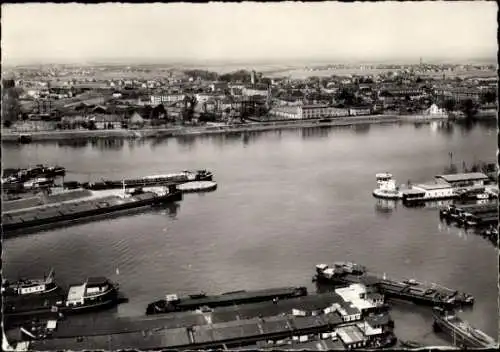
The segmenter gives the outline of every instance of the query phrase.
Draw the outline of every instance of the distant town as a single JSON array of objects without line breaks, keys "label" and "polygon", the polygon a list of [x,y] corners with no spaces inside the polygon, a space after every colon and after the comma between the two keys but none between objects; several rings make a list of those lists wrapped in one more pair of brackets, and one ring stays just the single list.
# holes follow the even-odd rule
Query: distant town
[{"label": "distant town", "polygon": [[182,69],[155,65],[143,66],[85,66],[53,65],[18,68],[4,73],[2,118],[4,133],[68,130],[146,129],[173,126],[204,126],[212,124],[229,125],[265,121],[327,119],[377,115],[418,116],[458,119],[496,118],[497,78],[495,65],[445,65],[427,64],[422,61],[417,65],[325,65],[292,70],[288,69],[259,72],[251,69],[222,73],[201,69]]}]

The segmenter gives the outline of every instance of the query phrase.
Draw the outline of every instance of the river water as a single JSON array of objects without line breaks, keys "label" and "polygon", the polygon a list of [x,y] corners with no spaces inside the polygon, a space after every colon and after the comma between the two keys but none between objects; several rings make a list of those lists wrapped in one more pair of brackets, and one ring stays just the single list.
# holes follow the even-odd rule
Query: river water
[{"label": "river water", "polygon": [[[444,128],[434,123],[421,125],[401,124],[305,129],[227,135],[187,137],[158,140],[105,141],[77,143],[59,142],[24,145],[3,145],[3,167],[23,167],[39,163],[63,165],[69,170],[65,180],[76,179],[82,181],[139,176],[202,168],[212,170],[219,185],[215,193],[189,194],[175,207],[90,223],[9,239],[3,242],[3,274],[8,277],[39,276],[53,267],[59,282],[65,284],[81,280],[88,276],[102,275],[118,281],[130,301],[107,314],[122,316],[143,315],[148,303],[170,293],[220,292],[304,284],[314,291],[311,281],[315,264],[346,260],[365,265],[371,270],[399,278],[415,278],[471,293],[477,298],[473,309],[462,311],[462,317],[495,338],[498,334],[497,283],[498,274],[497,251],[486,239],[440,224],[436,207],[408,209],[399,204],[378,201],[372,197],[376,173],[389,171],[402,183],[429,180],[449,164],[449,151],[457,164],[496,160],[496,125],[466,128],[458,126]],[[397,304],[392,311],[398,337],[435,345],[447,342],[432,332],[431,308]]]}]

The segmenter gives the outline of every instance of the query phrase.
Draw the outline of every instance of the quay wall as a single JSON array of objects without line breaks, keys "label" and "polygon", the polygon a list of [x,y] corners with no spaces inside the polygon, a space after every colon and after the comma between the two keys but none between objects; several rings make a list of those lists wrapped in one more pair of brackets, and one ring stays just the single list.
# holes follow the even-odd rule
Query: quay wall
[{"label": "quay wall", "polygon": [[403,121],[399,116],[391,115],[374,115],[370,116],[339,118],[332,118],[332,121],[319,122],[319,120],[307,120],[283,122],[254,122],[242,125],[213,126],[193,127],[185,126],[181,127],[159,128],[155,128],[131,130],[122,129],[110,130],[103,130],[55,131],[21,132],[6,131],[2,131],[1,137],[3,142],[13,142],[17,143],[21,136],[29,136],[33,142],[83,139],[98,138],[141,138],[170,137],[196,135],[218,134],[286,129],[305,128],[309,128],[321,126],[347,126],[359,124],[392,123]]}]

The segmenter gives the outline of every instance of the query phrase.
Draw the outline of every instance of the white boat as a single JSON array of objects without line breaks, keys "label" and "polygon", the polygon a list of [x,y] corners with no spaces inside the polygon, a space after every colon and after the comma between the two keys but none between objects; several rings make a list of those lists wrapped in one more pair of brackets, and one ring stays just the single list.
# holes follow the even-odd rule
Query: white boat
[{"label": "white boat", "polygon": [[373,191],[373,194],[375,197],[389,199],[398,199],[402,198],[402,194],[397,186],[395,181],[390,173],[377,173],[376,177],[378,188]]}]

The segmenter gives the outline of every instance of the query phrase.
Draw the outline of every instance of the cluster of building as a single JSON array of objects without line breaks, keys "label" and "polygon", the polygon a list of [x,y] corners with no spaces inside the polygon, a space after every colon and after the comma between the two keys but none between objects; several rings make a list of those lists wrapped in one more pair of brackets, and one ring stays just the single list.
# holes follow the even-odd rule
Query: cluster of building
[{"label": "cluster of building", "polygon": [[[89,121],[98,120],[98,126],[105,128],[121,126],[134,114],[141,116],[146,125],[156,119],[156,124],[179,123],[197,123],[205,121],[231,122],[249,119],[304,119],[344,117],[385,113],[410,114],[429,113],[444,115],[451,109],[450,101],[456,104],[469,100],[474,104],[495,110],[497,77],[487,78],[476,77],[464,79],[446,78],[447,70],[442,78],[432,78],[418,75],[419,69],[424,73],[423,65],[410,69],[395,69],[389,73],[331,76],[322,78],[312,77],[306,79],[270,78],[253,71],[238,75],[199,74],[195,71],[158,70],[153,76],[150,69],[107,68],[63,69],[52,68],[47,71],[20,71],[14,80],[4,80],[4,87],[17,91],[17,95],[4,94],[4,106],[15,112],[2,120],[45,121],[55,122],[46,126],[38,122],[33,123],[44,128],[51,124],[55,128],[70,128],[84,125],[78,121],[87,121],[89,126],[96,127]],[[96,78],[105,74],[120,76],[121,70],[136,78],[122,79]],[[207,75],[218,79],[207,80]]]}]

